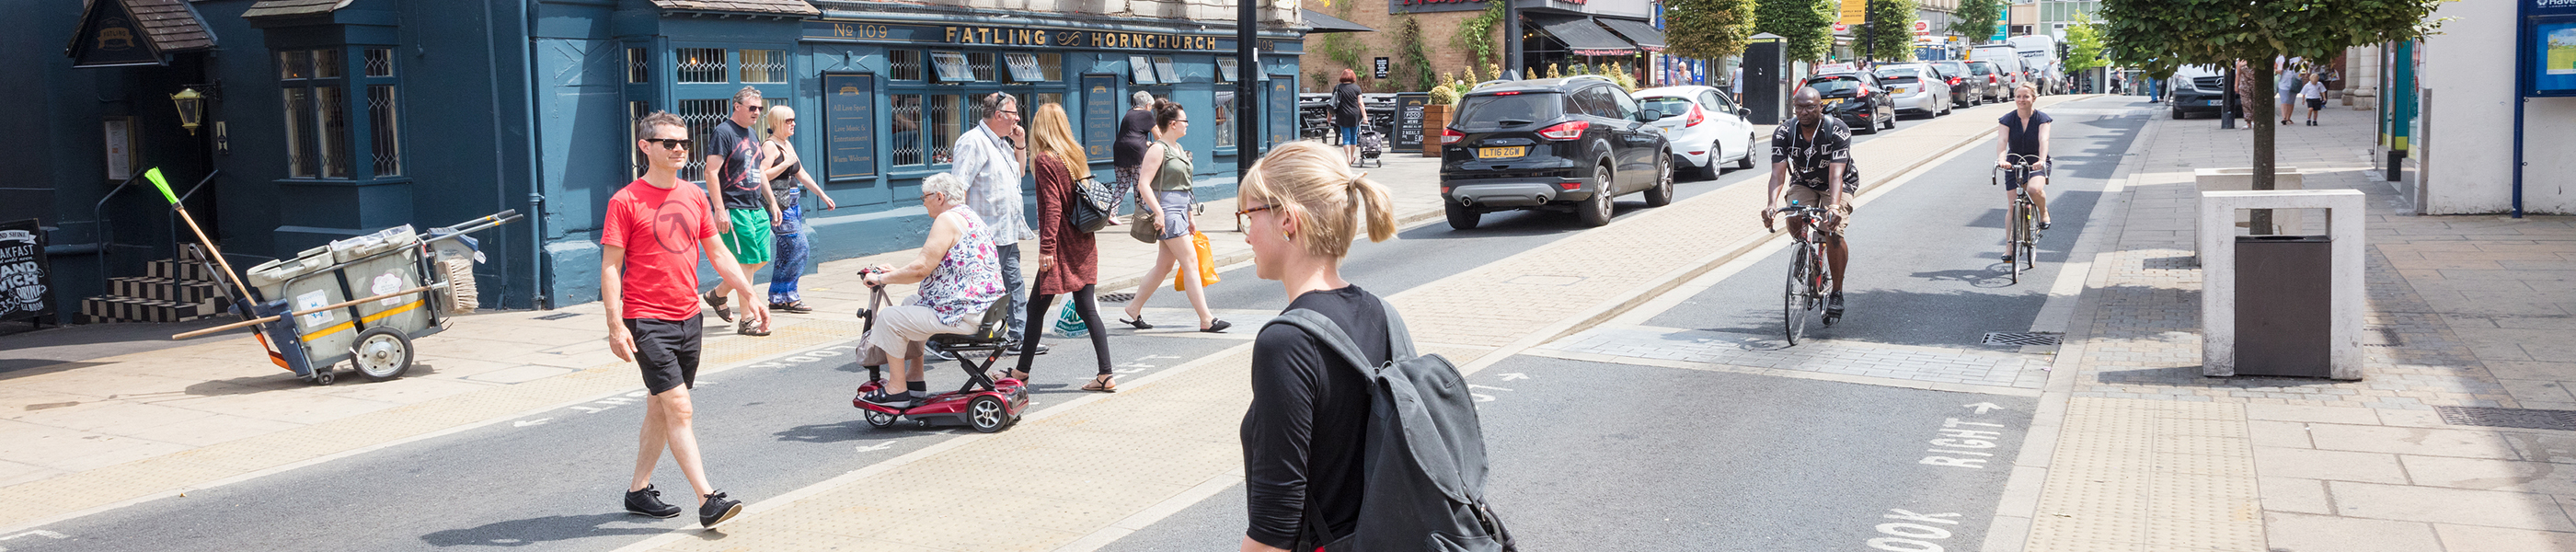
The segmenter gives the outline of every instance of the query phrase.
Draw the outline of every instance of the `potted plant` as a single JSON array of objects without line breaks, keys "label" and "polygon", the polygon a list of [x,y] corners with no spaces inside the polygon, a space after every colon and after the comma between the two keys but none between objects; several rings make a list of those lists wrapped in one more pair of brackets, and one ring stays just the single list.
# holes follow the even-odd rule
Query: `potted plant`
[{"label": "potted plant", "polygon": [[1446,128],[1450,118],[1450,110],[1461,97],[1460,85],[1453,82],[1434,87],[1429,93],[1428,104],[1424,106],[1423,121],[1423,156],[1428,157],[1441,157],[1442,144],[1438,137],[1441,131]]}]

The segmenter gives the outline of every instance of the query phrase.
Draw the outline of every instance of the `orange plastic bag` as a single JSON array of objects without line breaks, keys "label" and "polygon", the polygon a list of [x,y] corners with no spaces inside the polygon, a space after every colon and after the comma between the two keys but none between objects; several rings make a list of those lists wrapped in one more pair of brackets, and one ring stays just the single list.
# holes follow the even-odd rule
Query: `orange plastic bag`
[{"label": "orange plastic bag", "polygon": [[[1196,254],[1202,287],[1211,286],[1220,281],[1217,271],[1213,264],[1213,256],[1210,242],[1204,234],[1192,231],[1192,241]],[[1183,271],[1175,270],[1173,284],[1176,291],[1184,291]]]}]

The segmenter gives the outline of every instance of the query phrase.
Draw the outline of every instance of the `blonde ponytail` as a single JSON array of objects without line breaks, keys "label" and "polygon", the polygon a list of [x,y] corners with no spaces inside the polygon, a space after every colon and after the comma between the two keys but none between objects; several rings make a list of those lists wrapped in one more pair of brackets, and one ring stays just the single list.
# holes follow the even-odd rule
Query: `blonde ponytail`
[{"label": "blonde ponytail", "polygon": [[1392,201],[1385,187],[1352,171],[1338,148],[1311,141],[1298,141],[1277,148],[1254,164],[1240,190],[1241,197],[1270,205],[1280,214],[1301,221],[1300,230],[1292,239],[1312,254],[1334,258],[1344,257],[1363,223],[1372,242],[1390,239],[1395,233]]}]

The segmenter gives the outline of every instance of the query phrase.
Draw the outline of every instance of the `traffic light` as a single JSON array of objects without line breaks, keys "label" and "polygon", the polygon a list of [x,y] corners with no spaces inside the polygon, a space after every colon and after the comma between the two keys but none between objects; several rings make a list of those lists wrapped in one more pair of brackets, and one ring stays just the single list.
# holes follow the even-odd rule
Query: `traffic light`
[{"label": "traffic light", "polygon": [[2061,41],[2056,43],[2058,58],[2062,60],[2067,59],[2071,59],[2071,51],[2069,43]]}]

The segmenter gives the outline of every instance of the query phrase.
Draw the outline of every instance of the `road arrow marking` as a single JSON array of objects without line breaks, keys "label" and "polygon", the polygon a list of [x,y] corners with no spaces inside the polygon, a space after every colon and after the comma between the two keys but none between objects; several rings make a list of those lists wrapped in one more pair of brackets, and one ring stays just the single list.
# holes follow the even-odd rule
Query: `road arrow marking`
[{"label": "road arrow marking", "polygon": [[1522,373],[1508,373],[1500,375],[1503,381],[1508,381],[1528,379],[1528,376]]},{"label": "road arrow marking", "polygon": [[1475,402],[1490,402],[1496,400],[1496,397],[1490,395],[1479,393],[1471,393],[1472,396]]},{"label": "road arrow marking", "polygon": [[860,446],[855,449],[858,452],[871,452],[885,450],[893,446],[896,443],[890,442],[882,442],[878,444],[869,446]]},{"label": "road arrow marking", "polygon": [[1990,410],[2004,407],[1988,402],[1982,402],[1962,406],[1976,409],[1975,414],[1983,414]]},{"label": "road arrow marking", "polygon": [[1475,384],[1470,384],[1469,387],[1502,391],[1514,391],[1511,389]]},{"label": "road arrow marking", "polygon": [[540,418],[542,419],[526,420],[514,422],[514,427],[526,427],[545,424],[550,418]]}]

